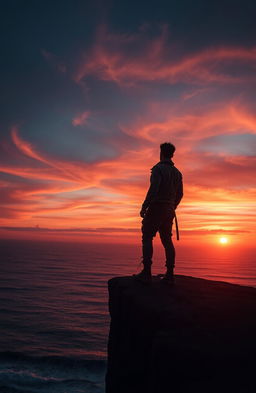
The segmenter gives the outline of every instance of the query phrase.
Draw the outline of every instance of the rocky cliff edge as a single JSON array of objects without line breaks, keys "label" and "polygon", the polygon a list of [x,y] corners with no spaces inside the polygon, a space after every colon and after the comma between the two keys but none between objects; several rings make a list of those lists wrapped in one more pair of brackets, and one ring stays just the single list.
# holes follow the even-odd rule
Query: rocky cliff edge
[{"label": "rocky cliff edge", "polygon": [[176,276],[174,285],[163,284],[159,278],[155,277],[151,286],[146,286],[130,277],[115,277],[109,281],[109,306],[111,321],[108,348],[108,368],[106,378],[106,393],[113,393],[223,393],[256,393],[256,288],[247,287],[185,276]]}]

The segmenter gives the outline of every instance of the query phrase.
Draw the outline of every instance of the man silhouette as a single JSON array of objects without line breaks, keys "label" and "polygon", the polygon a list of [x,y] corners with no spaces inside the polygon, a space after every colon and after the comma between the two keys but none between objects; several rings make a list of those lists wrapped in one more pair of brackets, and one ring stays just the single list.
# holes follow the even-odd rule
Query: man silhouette
[{"label": "man silhouette", "polygon": [[166,260],[166,272],[162,280],[166,282],[173,281],[175,261],[175,249],[172,240],[172,225],[175,215],[175,211],[183,196],[183,191],[182,174],[174,165],[171,159],[175,151],[175,146],[170,143],[164,143],[160,145],[160,161],[151,169],[150,186],[140,212],[140,216],[143,218],[142,223],[142,249],[143,253],[142,262],[144,266],[142,271],[138,274],[134,275],[136,279],[145,282],[151,282],[151,270],[153,251],[153,239],[158,231],[165,250]]}]

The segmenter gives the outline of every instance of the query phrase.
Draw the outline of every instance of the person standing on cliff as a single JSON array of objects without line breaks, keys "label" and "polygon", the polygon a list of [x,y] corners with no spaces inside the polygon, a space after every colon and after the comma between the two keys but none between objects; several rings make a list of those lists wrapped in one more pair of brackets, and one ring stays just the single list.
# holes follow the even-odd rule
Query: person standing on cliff
[{"label": "person standing on cliff", "polygon": [[166,260],[166,272],[162,280],[164,282],[172,282],[174,277],[175,257],[175,249],[172,240],[172,226],[175,215],[175,210],[179,204],[183,196],[183,189],[182,174],[174,165],[172,158],[176,149],[174,145],[166,142],[160,145],[160,161],[151,169],[150,186],[140,212],[140,216],[143,218],[142,223],[142,247],[143,257],[142,255],[143,270],[138,274],[133,275],[138,280],[144,282],[151,282],[151,270],[153,251],[153,239],[158,231],[163,246],[165,250]]}]

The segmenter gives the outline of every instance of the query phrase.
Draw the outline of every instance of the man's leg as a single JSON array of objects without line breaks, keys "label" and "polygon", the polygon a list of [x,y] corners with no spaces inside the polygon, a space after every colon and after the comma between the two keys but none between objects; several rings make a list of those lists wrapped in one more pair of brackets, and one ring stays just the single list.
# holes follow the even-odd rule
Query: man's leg
[{"label": "man's leg", "polygon": [[153,252],[153,237],[148,233],[143,231],[143,226],[142,229],[142,258],[143,268],[141,272],[137,274],[133,275],[135,279],[145,283],[151,283],[152,278],[151,273],[152,258]]},{"label": "man's leg", "polygon": [[154,206],[150,206],[145,216],[142,221],[142,229],[141,227],[142,235],[142,257],[144,266],[151,266],[152,262],[153,250],[153,239],[155,236],[158,230],[159,226],[159,215],[158,211],[157,206],[153,205]]},{"label": "man's leg", "polygon": [[146,214],[142,221],[142,257],[143,269],[141,273],[135,275],[136,278],[142,280],[151,280],[151,270],[153,251],[153,238],[156,234],[158,227],[155,216],[156,216],[154,207],[150,207],[146,213]]},{"label": "man's leg", "polygon": [[153,247],[153,237],[151,233],[147,232],[142,230],[142,260],[143,264],[145,267],[149,267],[152,265]]},{"label": "man's leg", "polygon": [[167,274],[173,275],[173,271],[175,266],[175,249],[172,240],[172,227],[173,215],[167,215],[167,216],[164,220],[159,229],[159,232],[160,238],[165,250]]}]

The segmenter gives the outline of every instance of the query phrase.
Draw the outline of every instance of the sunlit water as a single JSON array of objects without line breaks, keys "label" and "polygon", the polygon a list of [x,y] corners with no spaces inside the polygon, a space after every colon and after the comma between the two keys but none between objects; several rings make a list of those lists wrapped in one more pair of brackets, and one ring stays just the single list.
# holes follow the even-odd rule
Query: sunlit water
[{"label": "sunlit water", "polygon": [[[109,324],[107,282],[111,277],[119,275],[129,275],[140,270],[140,250],[138,246],[124,245],[47,242],[1,241],[1,268],[0,311],[1,315],[0,336],[0,387],[3,392],[73,393],[77,392],[100,393],[104,391],[104,378],[106,363],[106,349]],[[233,252],[228,248],[219,248],[214,251],[200,248],[188,248],[180,246],[177,249],[177,264],[176,273],[216,280],[226,281],[242,285],[256,286],[256,268],[254,250],[242,250]],[[164,259],[163,250],[156,245],[154,259],[154,274],[161,273],[164,269]]]}]

